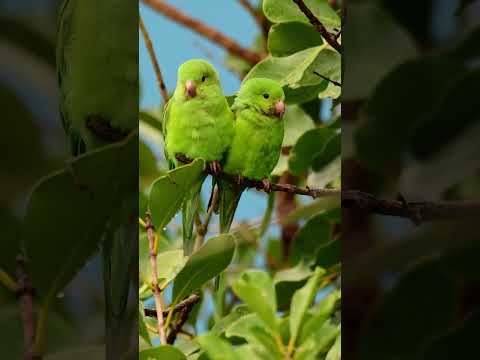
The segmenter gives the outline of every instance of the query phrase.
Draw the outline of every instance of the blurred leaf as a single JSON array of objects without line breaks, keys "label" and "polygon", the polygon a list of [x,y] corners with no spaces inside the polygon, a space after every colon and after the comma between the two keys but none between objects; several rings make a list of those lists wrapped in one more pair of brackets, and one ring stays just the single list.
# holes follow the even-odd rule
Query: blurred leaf
[{"label": "blurred leaf", "polygon": [[285,129],[285,133],[283,143],[283,147],[291,146],[295,145],[298,140],[306,131],[310,130],[315,126],[310,116],[303,111],[298,105],[292,105],[287,107],[283,119]]},{"label": "blurred leaf", "polygon": [[277,304],[278,308],[287,310],[289,309],[292,297],[296,291],[304,285],[306,281],[313,273],[309,264],[303,261],[299,261],[294,267],[282,270],[276,273],[274,278],[275,288],[277,299]]},{"label": "blurred leaf", "polygon": [[145,315],[144,314],[144,307],[142,303],[140,301],[139,306],[139,311],[138,315],[139,327],[138,333],[139,331],[139,336],[148,346],[152,346],[152,344],[151,339],[146,326],[144,319]]},{"label": "blurred leaf", "polygon": [[[307,23],[309,23],[308,19],[293,1],[287,0],[263,0],[263,11],[268,20],[275,23],[279,22],[300,21]],[[334,28],[340,26],[341,22],[339,17],[329,4],[327,0],[305,0],[305,4],[316,17],[327,27]]]},{"label": "blurred leaf", "polygon": [[225,316],[215,323],[215,324],[209,332],[215,335],[220,335],[224,333],[225,329],[229,327],[233,323],[240,318],[250,313],[250,311],[246,305],[242,304],[234,307],[229,313],[229,314]]},{"label": "blurred leaf", "polygon": [[160,175],[160,173],[158,169],[157,160],[154,154],[150,149],[146,143],[140,139],[139,144],[139,157],[138,161],[139,167],[139,179],[140,185],[142,189],[150,185],[153,179],[154,179]]},{"label": "blurred leaf", "polygon": [[293,241],[293,247],[291,256],[294,263],[302,259],[308,261],[314,259],[321,248],[323,247],[331,241],[332,225],[328,218],[323,214],[318,214],[308,220],[306,224],[297,232]]},{"label": "blurred leaf", "polygon": [[295,351],[294,360],[314,360],[318,358],[318,354],[323,354],[327,353],[330,348],[331,344],[335,341],[336,337],[340,334],[340,326],[332,324],[330,321],[326,321],[321,327],[317,329],[309,335],[306,339]]},{"label": "blurred leaf", "polygon": [[[414,128],[422,118],[426,117],[432,112],[432,108],[442,99],[453,82],[464,70],[462,65],[449,59],[438,57],[429,57],[409,62],[400,66],[384,78],[374,92],[368,103],[365,121],[361,124],[356,135],[356,143],[359,157],[370,168],[383,173],[397,169],[410,137],[414,132]],[[397,100],[403,98],[408,93],[408,107],[404,101]],[[436,129],[429,127],[428,131]]]},{"label": "blurred leaf", "polygon": [[320,266],[324,268],[329,268],[337,264],[341,261],[341,241],[338,239],[330,241],[330,242],[319,249],[318,249],[316,258],[315,265]]},{"label": "blurred leaf", "polygon": [[468,318],[462,325],[446,334],[439,337],[429,344],[425,351],[421,359],[430,360],[468,359],[469,358],[478,351],[478,335],[480,332],[480,312],[477,312],[468,317]]},{"label": "blurred leaf", "polygon": [[449,55],[460,60],[465,61],[473,60],[480,56],[480,25],[477,25],[474,29],[469,32],[460,42],[461,43],[447,53]]},{"label": "blurred leaf", "polygon": [[325,359],[326,360],[341,360],[341,335],[338,335],[336,340],[334,344],[330,350],[329,351]]},{"label": "blurred leaf", "polygon": [[278,328],[276,316],[276,311],[277,307],[276,300],[275,288],[272,280],[268,274],[264,272],[256,270],[249,270],[242,273],[240,277],[233,283],[232,287],[236,295],[249,306],[250,309],[258,314],[258,315],[270,329],[276,332]]},{"label": "blurred leaf", "polygon": [[83,347],[78,349],[70,350],[46,356],[45,360],[82,360],[86,359],[93,360],[100,360],[105,359],[105,346],[91,346],[89,347]]},{"label": "blurred leaf", "polygon": [[321,277],[325,272],[322,268],[317,268],[313,276],[311,276],[305,285],[301,289],[297,290],[293,296],[290,308],[289,325],[290,323],[290,341],[295,345],[301,327],[304,322],[304,317],[308,309],[312,303],[318,290],[318,284]]},{"label": "blurred leaf", "polygon": [[309,48],[321,45],[323,44],[323,40],[319,33],[309,24],[298,22],[287,22],[273,25],[270,29],[268,37],[268,49],[271,54],[278,57],[291,55],[299,51]]},{"label": "blurred leaf", "polygon": [[21,249],[19,236],[20,226],[18,219],[14,217],[10,210],[9,210],[0,206],[0,268],[12,276],[14,276],[16,272],[16,256],[20,254]]},{"label": "blurred leaf", "polygon": [[139,360],[185,360],[187,359],[181,351],[170,345],[163,345],[158,347],[150,349],[143,350],[139,352]]},{"label": "blurred leaf", "polygon": [[[332,182],[341,177],[341,156],[339,155],[332,160],[328,163],[314,172],[310,173],[307,179],[307,185],[311,188],[324,188]],[[326,158],[321,155],[317,158],[319,159]],[[331,141],[330,143],[334,144],[336,141]]]},{"label": "blurred leaf", "polygon": [[421,350],[425,344],[444,332],[449,326],[453,319],[455,308],[454,281],[446,272],[439,269],[436,263],[432,261],[419,265],[401,277],[391,291],[387,293],[371,317],[361,343],[360,358],[369,360],[399,358],[410,358]]},{"label": "blurred leaf", "polygon": [[55,68],[56,64],[55,55],[55,45],[53,41],[40,32],[31,28],[27,22],[18,18],[0,16],[0,28],[2,28],[2,32],[0,34],[0,39],[2,38],[14,45],[39,58],[48,64]]},{"label": "blurred leaf", "polygon": [[289,168],[292,173],[296,175],[299,175],[308,170],[312,165],[313,161],[323,154],[327,157],[327,151],[329,142],[333,140],[337,135],[335,130],[323,127],[324,128],[315,128],[304,133],[299,139],[291,151],[289,162]]},{"label": "blurred leaf", "polygon": [[283,219],[282,224],[287,224],[295,222],[301,220],[307,219],[313,216],[332,210],[336,209],[340,207],[340,194],[332,196],[329,196],[317,199],[304,205],[298,207],[293,211],[285,218]]},{"label": "blurred leaf", "polygon": [[139,112],[139,114],[140,120],[152,127],[161,133],[162,132],[163,110],[160,106],[159,108],[153,109],[143,110]]},{"label": "blurred leaf", "polygon": [[151,212],[152,221],[156,228],[161,229],[167,225],[172,218],[179,210],[188,191],[198,181],[203,180],[202,176],[204,167],[204,160],[197,159],[191,163],[180,167],[168,172],[166,175],[161,177],[154,182],[152,186],[149,198],[149,208]]},{"label": "blurred leaf", "polygon": [[205,283],[218,275],[228,267],[232,259],[235,247],[235,242],[233,236],[224,234],[210,239],[197,251],[190,257],[185,265],[175,279],[173,288],[172,303],[176,304],[189,294],[197,290]]},{"label": "blurred leaf", "polygon": [[80,156],[71,161],[68,169],[59,171],[41,180],[33,190],[26,212],[22,237],[29,264],[30,274],[40,297],[50,301],[76,274],[89,258],[98,248],[113,210],[121,199],[128,193],[135,191],[136,187],[138,148],[137,137],[132,135],[126,141],[107,146]]},{"label": "blurred leaf", "polygon": [[348,19],[343,29],[344,66],[345,70],[343,85],[342,101],[346,101],[366,98],[389,71],[397,65],[416,56],[417,52],[414,41],[406,31],[397,24],[389,13],[379,6],[377,2],[351,2],[348,7]]},{"label": "blurred leaf", "polygon": [[318,304],[309,312],[310,317],[307,317],[302,325],[301,332],[299,338],[299,345],[305,342],[311,334],[322,327],[328,319],[332,317],[334,311],[337,303],[340,299],[341,296],[340,291],[336,290],[329,294]]},{"label": "blurred leaf", "polygon": [[236,360],[242,360],[234,352],[233,348],[231,344],[211,334],[207,334],[196,337],[196,340],[200,345],[203,350],[208,354],[208,360],[223,360],[227,359]]},{"label": "blurred leaf", "polygon": [[275,339],[271,332],[265,328],[264,322],[259,318],[258,314],[254,313],[243,316],[229,326],[226,330],[225,334],[228,338],[237,337],[244,338],[251,346],[255,348],[255,352],[264,356],[262,357],[270,357],[282,359],[282,355],[281,351],[278,347]]}]

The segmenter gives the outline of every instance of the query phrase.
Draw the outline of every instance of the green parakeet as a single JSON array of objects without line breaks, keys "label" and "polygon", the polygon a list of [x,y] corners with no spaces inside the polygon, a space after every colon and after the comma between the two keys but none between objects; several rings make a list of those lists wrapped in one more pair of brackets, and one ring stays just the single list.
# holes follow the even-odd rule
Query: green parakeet
[{"label": "green parakeet", "polygon": [[[251,179],[264,181],[268,188],[268,178],[279,160],[284,134],[284,126],[282,118],[285,111],[284,94],[283,90],[279,84],[273,80],[262,78],[254,78],[247,81],[242,85],[232,106],[232,110],[235,114],[235,134],[223,171],[228,174]],[[228,232],[233,221],[235,211],[244,188],[240,185],[230,183],[220,179],[219,181],[220,193],[219,197],[220,229],[221,233]]]},{"label": "green parakeet", "polygon": [[[165,153],[171,169],[178,166],[176,154],[183,154],[190,159],[203,158],[216,172],[233,138],[234,128],[234,117],[224,96],[220,83],[218,74],[214,67],[206,61],[198,59],[193,59],[182,64],[178,70],[177,85],[173,96],[168,103],[165,112],[163,125],[165,141]],[[198,208],[201,188],[206,176],[202,175],[186,196],[182,211],[183,221],[183,238],[185,255],[191,255],[194,246],[193,229],[194,218]]]},{"label": "green parakeet", "polygon": [[[60,90],[60,107],[63,124],[66,132],[70,138],[72,154],[75,156],[113,142],[121,140],[138,127],[138,2],[133,0],[65,0],[60,8],[57,37],[57,71]],[[136,262],[137,223],[131,220],[138,206],[137,189],[132,189],[132,194],[126,194],[118,205],[112,205],[112,220],[105,226],[102,247],[106,312],[107,359],[121,358],[129,348],[129,337],[133,327],[132,317],[127,310],[127,303],[130,281],[130,266]]]}]

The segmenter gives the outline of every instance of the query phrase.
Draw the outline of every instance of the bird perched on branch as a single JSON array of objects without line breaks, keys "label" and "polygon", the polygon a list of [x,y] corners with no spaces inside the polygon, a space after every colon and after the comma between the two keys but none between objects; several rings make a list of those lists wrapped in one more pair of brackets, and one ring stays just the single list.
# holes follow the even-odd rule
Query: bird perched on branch
[{"label": "bird perched on branch", "polygon": [[[72,155],[76,156],[86,152],[123,139],[130,133],[138,128],[138,51],[138,3],[134,1],[97,0],[65,0],[60,7],[58,23],[56,61],[60,93],[60,108],[63,125],[70,139]],[[119,204],[112,205],[112,218],[105,228],[103,236],[102,251],[106,312],[107,358],[112,359],[123,358],[128,348],[128,340],[133,327],[131,314],[127,312],[127,302],[130,283],[130,265],[136,261],[136,253],[137,223],[129,219],[135,214],[138,203],[137,188],[132,187],[131,193],[125,194]]]},{"label": "bird perched on branch", "polygon": [[273,80],[262,78],[254,78],[247,81],[242,85],[232,106],[232,110],[235,115],[235,135],[228,153],[223,171],[228,174],[237,176],[239,180],[237,185],[219,178],[218,183],[220,189],[219,196],[220,228],[221,233],[229,231],[241,195],[245,188],[240,185],[240,180],[244,177],[254,180],[262,180],[267,191],[270,184],[268,178],[279,160],[284,133],[284,126],[282,118],[285,111],[284,94],[283,90],[279,84]]},{"label": "bird perched on branch", "polygon": [[[215,174],[219,171],[221,162],[233,139],[234,127],[234,117],[221,88],[218,74],[214,67],[206,61],[198,59],[193,59],[182,64],[178,70],[177,85],[173,96],[168,103],[166,107],[163,124],[163,132],[165,139],[165,155],[171,169],[180,165],[176,158],[176,154],[183,154],[190,159],[200,158],[206,161]],[[191,255],[194,246],[193,229],[194,218],[198,209],[201,189],[206,176],[203,174],[189,191],[184,202],[182,214],[183,218],[183,246],[186,255]]]}]

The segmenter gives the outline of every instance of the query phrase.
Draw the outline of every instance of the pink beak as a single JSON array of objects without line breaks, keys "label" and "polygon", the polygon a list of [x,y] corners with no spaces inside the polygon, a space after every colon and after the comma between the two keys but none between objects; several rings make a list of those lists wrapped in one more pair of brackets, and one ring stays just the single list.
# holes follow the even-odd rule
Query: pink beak
[{"label": "pink beak", "polygon": [[275,110],[274,115],[279,118],[282,118],[285,112],[285,103],[282,101],[278,101],[275,105]]},{"label": "pink beak", "polygon": [[185,96],[189,99],[194,97],[197,95],[195,83],[191,80],[187,80],[185,84]]}]

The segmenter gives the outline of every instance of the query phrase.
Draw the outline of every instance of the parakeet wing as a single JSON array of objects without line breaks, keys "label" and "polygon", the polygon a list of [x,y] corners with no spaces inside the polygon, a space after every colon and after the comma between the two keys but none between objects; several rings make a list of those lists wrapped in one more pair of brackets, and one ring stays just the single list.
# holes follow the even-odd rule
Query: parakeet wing
[{"label": "parakeet wing", "polygon": [[164,155],[168,165],[168,167],[171,171],[175,166],[175,160],[169,158],[168,153],[166,149],[167,129],[169,120],[170,120],[171,106],[172,108],[173,99],[170,99],[164,107],[164,111],[162,125],[162,132],[164,139]]}]

